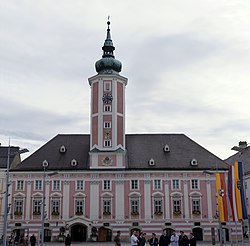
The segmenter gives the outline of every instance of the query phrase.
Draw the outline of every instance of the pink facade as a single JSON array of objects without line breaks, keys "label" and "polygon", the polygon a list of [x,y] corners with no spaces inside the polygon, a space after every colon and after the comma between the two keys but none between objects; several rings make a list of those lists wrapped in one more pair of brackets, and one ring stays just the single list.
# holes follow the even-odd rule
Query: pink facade
[{"label": "pink facade", "polygon": [[117,95],[119,95],[119,97],[117,99],[117,112],[121,114],[125,113],[123,112],[124,110],[123,111],[124,105],[124,99],[123,95],[124,85],[121,83],[117,83]]},{"label": "pink facade", "polygon": [[[46,223],[50,223],[45,228],[52,233],[52,240],[55,240],[58,235],[61,228],[67,226],[70,233],[74,234],[74,227],[76,223],[82,223],[85,229],[85,237],[89,239],[91,232],[91,228],[95,227],[100,229],[104,227],[114,233],[117,230],[121,230],[123,239],[128,239],[132,228],[137,228],[148,233],[154,232],[160,235],[163,229],[169,229],[183,230],[187,233],[191,230],[197,228],[201,228],[203,232],[203,239],[208,240],[211,236],[211,228],[217,228],[216,208],[214,205],[216,201],[214,181],[214,176],[207,177],[201,172],[184,172],[180,174],[172,172],[162,171],[152,173],[144,171],[143,173],[122,171],[122,179],[117,180],[117,173],[105,171],[99,174],[91,172],[69,172],[71,173],[61,172],[52,177],[46,177]],[[21,223],[20,227],[26,232],[38,234],[40,227],[41,215],[34,214],[35,208],[34,201],[42,198],[42,191],[39,187],[35,187],[35,183],[39,180],[43,181],[43,173],[13,173],[11,190],[12,204],[9,221],[10,222],[9,231],[16,227],[16,223]],[[192,206],[193,199],[199,200],[199,214],[193,214],[193,210]],[[180,208],[181,214],[174,214],[174,203],[175,199],[180,200]],[[22,201],[23,207],[23,214],[15,214],[16,203]],[[83,202],[82,206],[83,210],[81,215],[76,214],[76,200]],[[54,200],[59,201],[59,213],[55,215],[52,214]],[[83,187],[77,188],[77,180],[83,180]],[[133,200],[138,208],[138,213],[133,212]],[[193,180],[197,181],[198,187],[192,187]],[[174,180],[178,180],[180,187],[172,187],[176,184]],[[118,220],[117,216],[118,212],[124,214]],[[23,187],[18,187],[18,183],[23,180]],[[122,207],[118,207],[120,199],[123,201]],[[96,209],[93,212],[93,204],[98,204]],[[207,195],[210,188],[212,196],[208,197]],[[54,188],[55,182],[59,182],[59,186]],[[96,178],[94,184],[92,180],[94,174]],[[91,193],[94,185],[96,193]],[[158,212],[156,201],[160,204]],[[190,208],[186,211],[187,203]],[[104,207],[106,201],[108,206]]]},{"label": "pink facade", "polygon": [[100,83],[96,82],[94,83],[93,84],[93,88],[92,101],[92,105],[91,103],[92,109],[92,114],[94,114],[98,113],[98,89],[99,84]]}]

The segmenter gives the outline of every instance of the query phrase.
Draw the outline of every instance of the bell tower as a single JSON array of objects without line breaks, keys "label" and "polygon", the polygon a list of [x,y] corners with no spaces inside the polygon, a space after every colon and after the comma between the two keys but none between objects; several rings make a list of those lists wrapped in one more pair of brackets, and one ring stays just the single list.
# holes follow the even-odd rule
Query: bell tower
[{"label": "bell tower", "polygon": [[127,84],[127,79],[119,74],[121,71],[122,66],[121,62],[115,59],[114,52],[115,48],[111,39],[110,26],[110,22],[108,21],[107,35],[102,48],[103,52],[102,58],[96,62],[95,67],[98,74],[88,79],[91,90],[91,111],[90,115],[91,121],[90,148],[90,169],[104,169],[125,168],[125,88]]}]

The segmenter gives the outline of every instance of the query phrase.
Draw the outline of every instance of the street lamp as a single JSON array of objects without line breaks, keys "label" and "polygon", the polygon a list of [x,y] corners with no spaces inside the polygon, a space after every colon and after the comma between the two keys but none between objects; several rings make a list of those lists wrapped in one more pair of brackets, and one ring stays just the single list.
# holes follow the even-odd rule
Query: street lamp
[{"label": "street lamp", "polygon": [[[43,169],[43,189],[42,206],[42,214],[41,212],[42,220],[41,218],[42,222],[41,241],[41,246],[44,246],[44,230],[45,214],[45,194],[46,196],[45,191],[46,186],[45,185],[46,177],[46,169],[49,165],[48,161],[46,160],[45,159],[42,163]],[[58,173],[56,170],[55,172],[49,173],[47,174],[48,176],[52,176],[58,174]]]},{"label": "street lamp", "polygon": [[6,182],[5,199],[4,216],[4,220],[3,237],[3,245],[6,246],[7,244],[7,227],[8,219],[9,205],[8,201],[9,193],[9,185],[10,187],[9,179],[10,161],[10,157],[11,155],[22,154],[30,151],[27,149],[21,149],[13,153],[10,152],[10,142],[9,142],[7,158],[6,176]]}]

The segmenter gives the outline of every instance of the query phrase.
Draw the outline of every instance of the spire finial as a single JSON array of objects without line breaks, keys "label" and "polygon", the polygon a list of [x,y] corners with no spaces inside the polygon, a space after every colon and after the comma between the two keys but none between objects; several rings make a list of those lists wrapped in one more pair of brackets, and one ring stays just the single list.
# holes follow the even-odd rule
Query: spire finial
[{"label": "spire finial", "polygon": [[110,30],[109,26],[110,24],[110,20],[109,22],[110,18],[110,15],[108,15],[108,19],[107,23],[108,27],[108,30]]}]

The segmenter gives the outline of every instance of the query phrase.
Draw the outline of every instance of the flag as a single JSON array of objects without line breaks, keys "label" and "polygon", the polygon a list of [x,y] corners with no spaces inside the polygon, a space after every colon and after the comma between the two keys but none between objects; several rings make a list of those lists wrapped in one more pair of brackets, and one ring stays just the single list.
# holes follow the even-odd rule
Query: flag
[{"label": "flag", "polygon": [[232,217],[233,221],[238,221],[237,211],[235,195],[235,186],[234,181],[235,183],[234,172],[234,166],[230,166],[230,168],[228,174],[228,192],[229,202],[231,210]]},{"label": "flag", "polygon": [[244,183],[243,176],[243,169],[242,162],[235,162],[234,165],[234,174],[235,182],[234,180],[235,192],[236,205],[238,220],[246,219],[248,218],[247,213],[245,199]]},{"label": "flag", "polygon": [[216,173],[216,187],[218,203],[218,208],[220,219],[220,221],[228,221],[228,212],[227,203],[226,186],[225,177],[224,173]]}]

